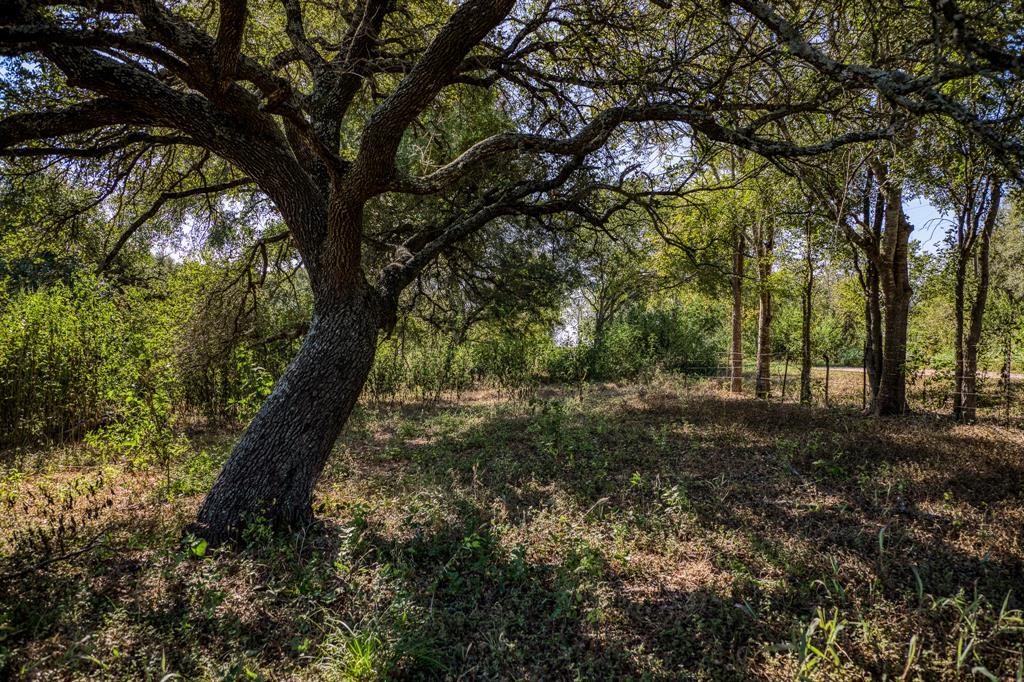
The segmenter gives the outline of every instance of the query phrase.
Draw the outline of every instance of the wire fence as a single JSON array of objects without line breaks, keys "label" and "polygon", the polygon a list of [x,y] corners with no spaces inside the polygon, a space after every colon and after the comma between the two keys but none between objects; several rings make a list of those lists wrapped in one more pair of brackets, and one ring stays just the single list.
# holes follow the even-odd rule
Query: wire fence
[{"label": "wire fence", "polygon": [[[961,396],[974,395],[976,404],[976,421],[1024,427],[1024,375],[998,372],[987,369],[976,373],[976,391]],[[864,367],[824,364],[811,367],[811,405],[839,409],[867,409],[871,402],[871,388]],[[949,368],[907,367],[906,372],[906,399],[910,412],[952,416],[956,392],[956,374]],[[765,399],[780,402],[800,402],[801,360],[797,357],[773,357],[769,364],[769,380]],[[733,387],[733,355],[727,352],[716,365],[685,367],[684,379],[698,377],[713,381],[724,391]],[[746,395],[755,395],[758,376],[758,365],[747,355],[743,359],[741,392]]]}]

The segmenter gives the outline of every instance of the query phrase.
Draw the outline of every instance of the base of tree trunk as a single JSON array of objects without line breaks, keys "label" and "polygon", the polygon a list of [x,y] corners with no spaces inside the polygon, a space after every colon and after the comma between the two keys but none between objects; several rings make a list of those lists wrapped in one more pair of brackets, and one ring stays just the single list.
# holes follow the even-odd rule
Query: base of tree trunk
[{"label": "base of tree trunk", "polygon": [[239,441],[203,503],[189,531],[213,544],[238,541],[248,525],[265,525],[282,532],[306,529],[313,521],[312,493],[344,424],[355,405],[373,361],[377,335],[376,314],[367,297],[333,305],[327,314],[316,315],[297,355]]}]

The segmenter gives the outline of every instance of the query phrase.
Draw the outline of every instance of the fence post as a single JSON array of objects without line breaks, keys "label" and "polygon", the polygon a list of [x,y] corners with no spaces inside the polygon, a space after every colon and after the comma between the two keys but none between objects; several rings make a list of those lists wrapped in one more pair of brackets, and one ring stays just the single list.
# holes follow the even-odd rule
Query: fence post
[{"label": "fence post", "polygon": [[1005,396],[1004,401],[1005,405],[1004,409],[1006,426],[1010,426],[1010,413],[1012,390],[1011,392],[1012,373],[1012,369],[1010,356],[1008,354],[1006,361],[1006,379],[1004,389]]},{"label": "fence post", "polygon": [[826,365],[826,373],[824,389],[824,403],[826,408],[830,407],[829,402],[829,394],[830,372],[830,359],[828,353],[824,357]]},{"label": "fence post", "polygon": [[867,351],[866,347],[862,357],[862,410],[866,410],[867,405],[866,401],[867,381]]},{"label": "fence post", "polygon": [[785,403],[786,390],[788,375],[789,356],[787,352],[785,360],[784,373],[781,391],[781,398],[780,402]]}]

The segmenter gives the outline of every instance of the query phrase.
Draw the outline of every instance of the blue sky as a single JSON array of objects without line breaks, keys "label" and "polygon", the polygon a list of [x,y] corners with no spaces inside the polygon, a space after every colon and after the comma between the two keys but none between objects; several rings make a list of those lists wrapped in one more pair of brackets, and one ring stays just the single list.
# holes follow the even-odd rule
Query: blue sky
[{"label": "blue sky", "polygon": [[917,198],[905,203],[904,210],[914,228],[911,238],[920,241],[924,249],[932,254],[936,252],[944,237],[949,224],[943,214],[925,199]]}]

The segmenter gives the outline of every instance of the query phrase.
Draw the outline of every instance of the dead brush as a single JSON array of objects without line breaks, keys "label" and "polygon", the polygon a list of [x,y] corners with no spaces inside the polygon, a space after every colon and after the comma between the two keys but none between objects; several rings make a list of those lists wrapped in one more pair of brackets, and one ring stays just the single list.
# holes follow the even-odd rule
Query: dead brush
[{"label": "dead brush", "polygon": [[0,582],[30,574],[58,562],[66,561],[83,554],[102,544],[109,531],[109,524],[105,523],[106,512],[114,506],[115,490],[101,470],[94,478],[78,477],[56,490],[47,485],[28,490],[22,495],[7,495],[5,501],[8,514],[21,516],[22,523],[11,532],[3,561],[8,564],[6,571],[0,573]]}]

